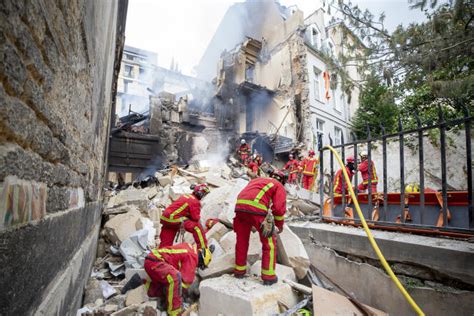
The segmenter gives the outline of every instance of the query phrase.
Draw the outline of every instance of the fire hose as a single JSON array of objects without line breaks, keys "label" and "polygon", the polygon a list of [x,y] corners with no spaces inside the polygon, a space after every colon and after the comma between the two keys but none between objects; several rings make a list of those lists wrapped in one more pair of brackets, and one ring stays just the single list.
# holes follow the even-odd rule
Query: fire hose
[{"label": "fire hose", "polygon": [[[360,208],[357,198],[351,185],[348,185],[348,189],[351,196],[358,215],[361,221],[362,225],[372,247],[376,253],[385,270],[388,274],[399,290],[414,310],[418,315],[425,315],[421,309],[406,290],[392,270],[382,253],[375,240],[365,220],[365,218]],[[344,176],[346,183],[350,184],[351,182],[344,165],[336,150],[331,146],[327,145],[322,148],[325,149],[329,149],[334,155],[337,161],[340,166]]]}]

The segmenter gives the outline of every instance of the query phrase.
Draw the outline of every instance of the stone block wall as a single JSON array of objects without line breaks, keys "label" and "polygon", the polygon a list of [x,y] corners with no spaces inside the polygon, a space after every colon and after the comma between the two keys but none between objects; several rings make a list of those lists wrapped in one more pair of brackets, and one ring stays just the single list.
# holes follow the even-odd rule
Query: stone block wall
[{"label": "stone block wall", "polygon": [[[127,5],[127,0],[94,1],[90,0],[6,0],[0,2],[0,276],[0,315],[51,314],[75,314],[75,309],[80,305],[83,286],[92,264],[100,219],[110,117],[116,77],[114,67],[122,47]],[[68,280],[67,291],[53,292],[63,280]]]}]

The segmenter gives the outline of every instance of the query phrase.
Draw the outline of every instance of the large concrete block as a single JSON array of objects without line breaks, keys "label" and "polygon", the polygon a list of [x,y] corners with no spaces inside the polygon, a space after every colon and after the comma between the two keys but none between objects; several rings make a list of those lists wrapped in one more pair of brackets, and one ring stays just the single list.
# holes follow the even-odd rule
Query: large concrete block
[{"label": "large concrete block", "polygon": [[122,205],[135,205],[141,209],[146,209],[147,205],[149,201],[148,196],[148,191],[141,189],[136,189],[132,187],[125,190],[120,191],[116,196],[111,197],[107,205],[108,209]]},{"label": "large concrete block", "polygon": [[[249,247],[247,261],[252,264],[261,258],[262,246],[260,240],[259,234],[256,232],[250,234]],[[234,231],[230,231],[221,238],[219,242],[223,249],[227,253],[235,253],[236,238],[236,234]]]},{"label": "large concrete block", "polygon": [[106,235],[110,241],[114,243],[119,244],[137,230],[136,227],[136,222],[141,216],[140,212],[135,209],[133,209],[126,213],[117,215],[108,221],[104,226],[104,230]]},{"label": "large concrete block", "polygon": [[171,185],[173,184],[173,180],[172,180],[171,176],[161,176],[157,178],[159,179],[158,180],[161,186]]},{"label": "large concrete block", "polygon": [[223,235],[230,231],[229,230],[225,225],[224,225],[220,223],[216,223],[206,234],[207,239],[211,239],[213,238],[219,241]]},{"label": "large concrete block", "polygon": [[208,279],[201,282],[200,287],[199,314],[208,316],[221,315],[233,316],[250,315],[266,315],[277,314],[280,312],[278,304],[279,300],[287,306],[292,306],[296,304],[298,300],[297,296],[292,290],[290,286],[281,281],[271,286],[264,286],[259,279],[253,277],[241,279],[237,279],[229,275],[224,275],[218,278]]},{"label": "large concrete block", "polygon": [[[275,272],[279,280],[281,280],[288,279],[296,282],[297,281],[295,273],[292,267],[284,266],[286,265],[276,264]],[[261,274],[261,267],[262,261],[258,260],[251,266],[250,270],[250,274],[259,277]]]},{"label": "large concrete block", "polygon": [[129,306],[142,303],[143,302],[148,301],[147,291],[144,285],[129,291],[127,293],[125,304],[127,306]]},{"label": "large concrete block", "polygon": [[235,261],[235,253],[230,253],[219,257],[213,258],[207,269],[203,270],[198,270],[199,276],[203,279],[214,278],[222,275],[228,273],[232,273],[234,269]]},{"label": "large concrete block", "polygon": [[284,265],[291,266],[295,271],[296,275],[298,279],[302,279],[306,274],[308,270],[310,263],[308,255],[300,238],[295,234],[291,230],[287,225],[285,225],[282,233],[278,234],[277,239],[277,253],[280,260]]}]

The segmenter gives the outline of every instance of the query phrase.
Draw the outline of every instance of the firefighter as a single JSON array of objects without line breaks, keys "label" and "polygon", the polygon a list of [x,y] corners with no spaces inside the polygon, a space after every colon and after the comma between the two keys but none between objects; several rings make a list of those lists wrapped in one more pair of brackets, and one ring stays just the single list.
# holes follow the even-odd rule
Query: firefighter
[{"label": "firefighter", "polygon": [[196,274],[196,268],[205,269],[209,264],[212,258],[212,249],[204,248],[198,250],[196,246],[188,243],[175,244],[177,245],[152,250],[145,259],[144,268],[151,280],[146,283],[146,287],[148,287],[148,297],[164,296],[167,308],[167,315],[180,315],[182,312],[182,291],[187,289],[193,282]]},{"label": "firefighter", "polygon": [[317,176],[319,161],[318,159],[314,157],[316,153],[312,150],[309,151],[309,156],[304,159],[301,164],[302,168],[303,178],[303,188],[308,190],[312,190],[313,188],[314,183]]},{"label": "firefighter", "polygon": [[[334,184],[334,188],[333,189],[335,194],[337,194],[342,195],[343,191],[342,186],[343,180],[344,178],[344,191],[346,195],[348,192],[348,184],[344,177],[342,170],[341,168],[340,170],[338,170],[335,176]],[[354,164],[355,160],[353,156],[349,156],[346,160],[346,165],[345,167],[351,181],[352,181],[352,178],[355,173],[355,169]]]},{"label": "firefighter", "polygon": [[203,248],[207,248],[207,242],[204,230],[200,223],[200,211],[201,207],[200,200],[210,192],[207,184],[191,185],[192,193],[183,195],[170,205],[165,210],[160,218],[160,222],[162,225],[160,236],[160,247],[165,247],[173,245],[173,242],[179,230],[183,229],[193,234],[196,244]]},{"label": "firefighter", "polygon": [[[369,164],[367,152],[363,151],[359,154],[359,155],[361,159],[361,163],[358,165],[358,169],[361,173],[363,182],[358,185],[358,190],[362,192],[363,191],[367,190],[369,181]],[[370,181],[371,185],[371,189],[372,193],[378,192],[377,191],[377,189],[378,179],[376,171],[375,165],[372,160],[370,163],[371,168],[371,177]]]},{"label": "firefighter", "polygon": [[300,163],[298,160],[294,159],[294,155],[290,153],[289,158],[289,160],[285,165],[283,169],[289,171],[288,182],[288,183],[295,184],[297,183],[298,175],[300,171]]},{"label": "firefighter", "polygon": [[278,281],[275,271],[276,260],[277,256],[276,249],[276,232],[281,233],[283,229],[284,220],[284,216],[286,209],[286,193],[284,188],[285,176],[281,171],[270,171],[271,178],[259,178],[251,180],[245,188],[238,194],[235,210],[235,217],[233,223],[233,228],[236,233],[236,246],[234,276],[238,278],[242,278],[246,275],[247,256],[250,234],[253,228],[258,231],[262,245],[262,259],[261,276],[264,285],[271,285]]},{"label": "firefighter", "polygon": [[245,165],[247,165],[247,161],[251,153],[251,149],[249,145],[246,143],[245,139],[241,139],[241,144],[237,152],[241,160],[241,163]]},{"label": "firefighter", "polygon": [[247,166],[250,170],[252,172],[257,176],[259,175],[259,158],[257,154],[254,154],[253,156],[249,161],[247,165]]}]

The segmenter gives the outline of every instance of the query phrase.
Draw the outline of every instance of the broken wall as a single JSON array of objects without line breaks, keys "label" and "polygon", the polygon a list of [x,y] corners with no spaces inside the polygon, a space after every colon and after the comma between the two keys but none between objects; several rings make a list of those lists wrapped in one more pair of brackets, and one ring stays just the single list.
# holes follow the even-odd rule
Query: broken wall
[{"label": "broken wall", "polygon": [[80,306],[83,288],[95,256],[95,247],[100,221],[106,152],[112,101],[118,71],[117,52],[122,50],[127,1],[12,1],[0,3],[0,60],[0,131],[0,255],[0,303],[0,314],[24,315],[36,313],[65,315],[70,314]]}]

